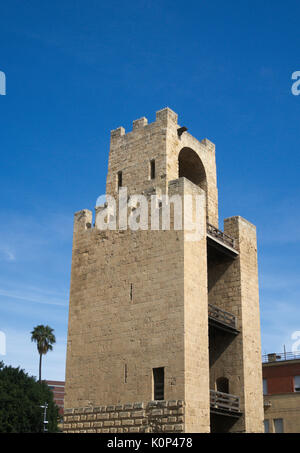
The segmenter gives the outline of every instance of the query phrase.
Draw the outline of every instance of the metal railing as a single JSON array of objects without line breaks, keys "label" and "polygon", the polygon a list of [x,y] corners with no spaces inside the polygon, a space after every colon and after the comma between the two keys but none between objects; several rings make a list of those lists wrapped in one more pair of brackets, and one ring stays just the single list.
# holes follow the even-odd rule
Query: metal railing
[{"label": "metal railing", "polygon": [[274,353],[264,354],[262,357],[262,362],[265,363],[271,363],[280,361],[293,360],[300,360],[300,351],[296,351],[294,352],[290,352]]},{"label": "metal railing", "polygon": [[216,409],[224,411],[235,412],[240,412],[240,398],[237,396],[225,393],[212,390],[210,390],[210,403],[211,409]]},{"label": "metal railing", "polygon": [[207,234],[208,234],[224,243],[225,244],[235,249],[235,240],[231,237],[209,223],[207,223]]},{"label": "metal railing", "polygon": [[230,313],[210,304],[208,304],[208,317],[214,320],[232,328],[235,329],[237,328],[237,323],[236,316],[231,313]]}]

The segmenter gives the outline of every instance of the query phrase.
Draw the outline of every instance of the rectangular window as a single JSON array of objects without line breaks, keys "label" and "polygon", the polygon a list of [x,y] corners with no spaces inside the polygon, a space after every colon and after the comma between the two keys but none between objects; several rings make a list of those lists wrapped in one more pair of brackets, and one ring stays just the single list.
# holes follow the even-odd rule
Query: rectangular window
[{"label": "rectangular window", "polygon": [[275,433],[281,433],[285,432],[283,430],[283,419],[279,418],[281,419],[276,419],[272,420],[274,421],[274,427]]},{"label": "rectangular window", "polygon": [[266,395],[268,394],[268,392],[267,379],[263,379],[263,394]]},{"label": "rectangular window", "polygon": [[264,420],[264,431],[265,433],[269,433],[270,432],[269,427],[269,420]]},{"label": "rectangular window", "polygon": [[300,376],[294,376],[294,391],[296,392],[300,392]]},{"label": "rectangular window", "polygon": [[121,186],[122,188],[122,171],[119,171],[117,175],[117,184],[118,190]]},{"label": "rectangular window", "polygon": [[155,179],[155,161],[154,159],[150,161],[150,179]]},{"label": "rectangular window", "polygon": [[162,367],[160,368],[154,368],[153,371],[154,393],[154,400],[164,400],[164,368]]}]

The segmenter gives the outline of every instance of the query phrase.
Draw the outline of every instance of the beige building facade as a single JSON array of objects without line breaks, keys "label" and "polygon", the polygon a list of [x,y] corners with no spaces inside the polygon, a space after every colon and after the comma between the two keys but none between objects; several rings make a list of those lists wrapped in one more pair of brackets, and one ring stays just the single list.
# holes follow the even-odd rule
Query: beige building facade
[{"label": "beige building facade", "polygon": [[263,356],[263,379],[264,401],[264,424],[266,433],[300,433],[300,352],[285,352],[283,353],[272,353]]},{"label": "beige building facade", "polygon": [[[91,211],[85,210],[75,213],[74,225],[66,374],[64,431],[70,432],[128,433],[133,432],[263,432],[263,409],[257,262],[256,228],[238,215],[224,220],[224,232],[218,226],[218,195],[214,144],[206,139],[199,141],[178,124],[176,113],[166,107],[156,113],[156,121],[148,124],[146,117],[133,121],[133,131],[126,133],[122,127],[112,131],[107,179],[106,194],[117,200],[121,190],[127,188],[128,198],[140,194],[146,197],[150,207],[153,194],[159,199],[168,196],[183,199],[187,196],[193,200],[192,217],[196,215],[196,198],[203,201],[198,207],[196,220],[201,224],[201,234],[195,239],[185,227],[175,229],[175,207],[170,209],[170,229],[99,229]],[[116,221],[120,220],[120,205],[117,201]],[[107,206],[96,207],[96,215],[100,215]],[[159,201],[156,208],[162,215],[163,207]],[[182,214],[184,218],[186,208],[183,202]]]}]

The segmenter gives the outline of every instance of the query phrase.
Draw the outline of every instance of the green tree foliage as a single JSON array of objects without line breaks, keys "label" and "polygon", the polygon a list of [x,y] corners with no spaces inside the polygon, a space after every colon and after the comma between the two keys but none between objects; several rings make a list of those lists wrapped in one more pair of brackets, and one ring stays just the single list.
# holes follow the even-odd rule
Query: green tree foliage
[{"label": "green tree foliage", "polygon": [[58,432],[57,424],[59,416],[58,409],[53,399],[53,393],[45,382],[37,382],[35,378],[30,376],[18,367],[5,366],[3,362],[0,362],[0,433],[16,433],[29,432],[34,433],[43,432],[43,410],[40,406],[48,403],[47,413],[48,427],[48,432]]}]

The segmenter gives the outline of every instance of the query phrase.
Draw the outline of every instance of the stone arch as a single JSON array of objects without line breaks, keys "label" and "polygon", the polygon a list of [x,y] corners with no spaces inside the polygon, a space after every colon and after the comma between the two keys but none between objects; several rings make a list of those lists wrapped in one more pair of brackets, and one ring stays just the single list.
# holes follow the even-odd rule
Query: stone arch
[{"label": "stone arch", "polygon": [[207,181],[206,172],[203,164],[199,156],[195,151],[187,147],[183,147],[179,153],[178,158],[178,169],[179,177],[185,177],[196,185],[203,189],[207,193]]},{"label": "stone arch", "polygon": [[229,382],[228,378],[224,377],[218,377],[220,378],[216,379],[216,390],[219,392],[225,393],[229,393]]}]

